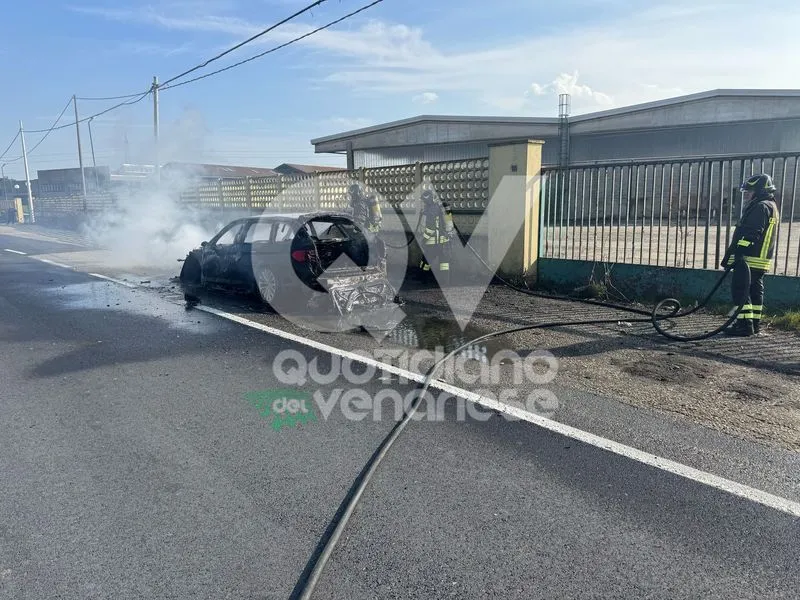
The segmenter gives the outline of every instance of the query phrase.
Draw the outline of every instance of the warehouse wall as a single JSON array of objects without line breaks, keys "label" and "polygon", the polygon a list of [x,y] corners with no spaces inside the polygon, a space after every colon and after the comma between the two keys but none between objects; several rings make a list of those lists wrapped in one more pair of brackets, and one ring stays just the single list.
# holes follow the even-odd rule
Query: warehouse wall
[{"label": "warehouse wall", "polygon": [[575,163],[606,160],[659,158],[721,154],[757,154],[770,152],[800,151],[800,119],[792,119],[728,124],[701,125],[688,127],[607,133],[571,135],[571,162]]},{"label": "warehouse wall", "polygon": [[[396,166],[422,162],[428,163],[455,160],[485,158],[489,157],[489,144],[480,142],[460,144],[438,144],[407,146],[391,148],[382,148],[367,150],[354,150],[354,168],[371,168],[385,166]],[[549,165],[557,164],[558,158],[558,139],[554,137],[544,138],[543,159],[544,164]]]}]

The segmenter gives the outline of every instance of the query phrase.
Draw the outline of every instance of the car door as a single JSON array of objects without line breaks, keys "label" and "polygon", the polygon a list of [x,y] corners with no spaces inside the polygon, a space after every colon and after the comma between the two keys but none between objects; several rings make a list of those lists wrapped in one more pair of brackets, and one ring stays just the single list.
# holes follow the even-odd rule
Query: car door
[{"label": "car door", "polygon": [[248,223],[242,234],[243,237],[241,251],[236,253],[234,266],[236,275],[244,285],[251,285],[255,280],[254,269],[265,263],[270,263],[269,255],[272,251],[272,237],[274,229],[274,221],[267,219],[261,219]]},{"label": "car door", "polygon": [[296,275],[292,269],[291,253],[293,249],[293,243],[299,225],[291,219],[283,218],[277,218],[274,222],[271,241],[264,254],[264,260],[270,267],[283,285],[293,285],[296,281]]},{"label": "car door", "polygon": [[203,247],[203,280],[210,283],[229,284],[236,278],[233,272],[236,261],[236,255],[241,252],[241,233],[245,223],[241,221],[234,221],[224,228]]}]

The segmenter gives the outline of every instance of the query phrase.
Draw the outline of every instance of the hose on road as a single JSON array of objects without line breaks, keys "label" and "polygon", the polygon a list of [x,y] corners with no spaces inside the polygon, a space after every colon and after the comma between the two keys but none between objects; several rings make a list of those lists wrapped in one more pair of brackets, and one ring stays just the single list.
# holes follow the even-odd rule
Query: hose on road
[{"label": "hose on road", "polygon": [[[591,320],[560,321],[519,326],[479,336],[458,347],[433,364],[427,372],[419,393],[402,418],[382,441],[356,478],[325,531],[299,579],[290,598],[294,600],[309,600],[318,585],[325,568],[341,537],[371,480],[381,463],[419,408],[437,371],[452,357],[475,344],[493,338],[515,333],[539,329],[618,323],[620,319],[589,319]],[[511,289],[532,296],[583,303],[647,316],[629,322],[649,323],[663,336],[676,341],[695,341],[707,339],[721,333],[735,321],[746,303],[746,298],[740,298],[740,303],[722,326],[703,334],[692,336],[680,336],[666,331],[659,323],[664,320],[687,317],[707,305],[729,274],[730,269],[726,269],[706,298],[688,311],[680,312],[681,304],[677,299],[667,298],[659,302],[651,312],[621,305],[588,299],[580,299],[551,295],[519,287],[498,276],[476,251],[467,243],[470,248],[487,269],[491,271],[499,281]],[[749,289],[750,272],[749,266],[741,260],[736,263],[736,274],[740,288]],[[657,314],[664,309],[669,311],[663,315]]]},{"label": "hose on road", "polygon": [[[663,336],[674,341],[688,342],[705,340],[720,334],[733,324],[746,303],[746,298],[742,298],[738,306],[730,312],[727,320],[717,328],[699,335],[689,336],[682,336],[668,332],[660,325],[660,321],[687,317],[708,305],[711,300],[729,274],[730,270],[726,269],[708,295],[698,304],[685,312],[681,312],[682,307],[680,301],[674,298],[666,298],[662,300],[649,312],[644,310],[618,304],[589,299],[567,297],[544,293],[517,286],[498,275],[495,269],[491,268],[475,249],[467,241],[466,245],[481,263],[503,285],[513,290],[527,295],[549,299],[580,303],[627,312],[634,314],[649,315],[649,319],[636,319],[629,322],[650,322],[656,331]],[[735,266],[737,275],[741,278],[739,284],[740,289],[749,289],[751,276],[749,265],[741,259]],[[610,322],[605,320],[583,322],[579,324],[598,324]],[[658,313],[667,307],[670,311],[665,314]],[[571,325],[574,323],[564,323],[561,325]]]},{"label": "hose on road", "polygon": [[[323,572],[353,513],[360,502],[366,489],[379,466],[412,418],[424,398],[433,379],[439,368],[455,355],[475,344],[492,338],[531,330],[575,326],[617,323],[619,319],[593,319],[574,321],[561,321],[519,326],[479,336],[456,348],[431,366],[427,372],[419,393],[401,419],[383,440],[354,481],[319,542],[315,551],[300,577],[290,598],[294,600],[309,600],[319,582]],[[608,303],[579,300],[592,304],[605,306],[642,314],[650,314],[648,318],[635,319],[631,322],[650,323],[665,337],[682,341],[706,339],[720,332],[734,321],[744,306],[744,300],[723,326],[700,336],[682,337],[666,332],[659,325],[659,320],[684,317],[694,313],[707,303],[725,279],[729,271],[727,269],[703,303],[679,315],[680,305],[679,301],[669,298],[661,301],[651,313]],[[658,309],[672,305],[668,315],[657,316]],[[540,295],[507,283],[510,288],[534,295]],[[749,267],[744,273],[749,280]]]}]

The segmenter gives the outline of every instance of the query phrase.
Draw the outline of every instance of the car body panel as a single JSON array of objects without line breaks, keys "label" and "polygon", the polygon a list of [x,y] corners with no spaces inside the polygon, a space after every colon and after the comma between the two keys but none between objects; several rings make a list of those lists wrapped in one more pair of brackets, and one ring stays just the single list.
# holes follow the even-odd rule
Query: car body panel
[{"label": "car body panel", "polygon": [[[379,238],[359,228],[348,213],[329,211],[307,213],[275,213],[237,219],[224,226],[214,237],[189,253],[186,260],[195,259],[199,266],[199,287],[223,287],[248,292],[258,292],[257,276],[265,269],[272,271],[279,286],[294,288],[298,286],[327,293],[338,311],[343,314],[357,310],[369,310],[395,301],[396,292],[387,279],[385,260],[385,247]],[[182,272],[181,281],[186,292],[193,282],[187,281]]]}]

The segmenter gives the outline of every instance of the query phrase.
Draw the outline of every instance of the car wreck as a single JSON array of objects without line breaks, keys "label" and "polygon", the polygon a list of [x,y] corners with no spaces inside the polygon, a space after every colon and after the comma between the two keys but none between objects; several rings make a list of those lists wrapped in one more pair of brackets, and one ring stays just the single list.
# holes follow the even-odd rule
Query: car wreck
[{"label": "car wreck", "polygon": [[199,301],[198,293],[212,288],[257,295],[264,304],[281,314],[306,310],[320,310],[322,298],[326,298],[341,318],[357,317],[366,312],[373,313],[396,308],[399,301],[396,291],[387,278],[385,245],[379,237],[359,227],[348,213],[325,211],[307,213],[285,214],[265,214],[237,219],[227,224],[213,237],[188,253],[183,263],[179,278],[186,301],[191,304]]}]

